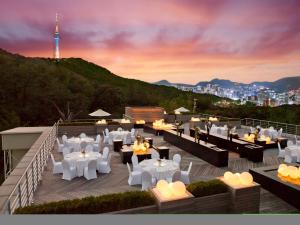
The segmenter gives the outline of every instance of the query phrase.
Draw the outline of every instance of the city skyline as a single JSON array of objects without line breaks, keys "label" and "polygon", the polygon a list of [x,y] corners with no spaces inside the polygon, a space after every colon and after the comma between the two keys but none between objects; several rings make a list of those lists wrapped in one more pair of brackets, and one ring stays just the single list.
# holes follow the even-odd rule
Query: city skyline
[{"label": "city skyline", "polygon": [[29,0],[20,2],[14,0],[3,3],[0,12],[0,48],[27,56],[36,57],[53,57],[53,34],[55,26],[55,16],[58,11],[60,16],[61,50],[61,57],[80,57],[104,67],[121,76],[152,82],[165,79],[171,82],[178,82],[191,84],[216,78],[248,83],[255,81],[272,81],[285,77],[299,75],[300,67],[300,28],[299,1],[175,1],[122,1],[122,3],[115,1],[108,2],[91,0],[86,2],[78,1],[39,1]]}]

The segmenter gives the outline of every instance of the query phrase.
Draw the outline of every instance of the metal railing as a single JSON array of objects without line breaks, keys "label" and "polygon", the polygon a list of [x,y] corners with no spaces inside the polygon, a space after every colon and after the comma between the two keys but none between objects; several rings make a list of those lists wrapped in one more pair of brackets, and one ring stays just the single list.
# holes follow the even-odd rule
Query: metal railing
[{"label": "metal railing", "polygon": [[30,162],[19,179],[10,195],[8,197],[2,213],[7,214],[12,214],[19,207],[29,206],[32,202],[35,190],[37,189],[39,183],[42,178],[42,174],[47,163],[49,155],[54,146],[55,141],[57,136],[58,122],[52,126],[50,131],[45,138],[38,149]]},{"label": "metal railing", "polygon": [[262,120],[250,118],[243,118],[245,119],[241,119],[241,124],[245,126],[249,126],[254,127],[259,126],[263,128],[268,128],[272,126],[273,128],[278,130],[278,129],[282,128],[283,129],[283,133],[295,135],[300,135],[300,125],[291,124],[285,123],[276,122],[272,121]]}]

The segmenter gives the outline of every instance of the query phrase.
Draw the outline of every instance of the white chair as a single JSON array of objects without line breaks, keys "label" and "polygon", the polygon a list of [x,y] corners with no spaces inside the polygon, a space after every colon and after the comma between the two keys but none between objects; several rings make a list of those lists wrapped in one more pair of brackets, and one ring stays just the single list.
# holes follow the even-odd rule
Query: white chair
[{"label": "white chair", "polygon": [[106,173],[106,174],[111,172],[110,162],[111,160],[111,154],[108,154],[107,160],[101,160],[97,166],[99,168],[97,168],[99,173]]},{"label": "white chair", "polygon": [[97,134],[96,139],[93,145],[93,151],[95,152],[99,152],[101,145],[101,137],[102,136],[98,135]]},{"label": "white chair", "polygon": [[83,141],[80,143],[80,145],[81,149],[85,149],[87,145],[87,142]]},{"label": "white chair", "polygon": [[132,163],[133,167],[133,171],[141,171],[141,167],[138,162],[138,158],[136,154],[133,154],[131,158]]},{"label": "white chair", "polygon": [[160,155],[159,154],[156,150],[152,149],[150,150],[151,154],[151,158],[154,159],[160,159]]},{"label": "white chair", "polygon": [[124,137],[123,142],[124,145],[131,144],[132,142],[132,140],[131,133],[129,133]]},{"label": "white chair", "polygon": [[71,166],[69,162],[65,160],[63,160],[62,163],[63,170],[63,174],[62,179],[70,181],[71,180],[76,177],[76,168],[72,166]]},{"label": "white chair", "polygon": [[82,133],[78,136],[81,138],[86,138],[86,134],[84,133]]},{"label": "white chair", "polygon": [[217,128],[217,133],[218,135],[222,135],[222,130],[219,128]]},{"label": "white chair", "polygon": [[106,135],[104,131],[102,131],[103,133],[103,142],[107,144],[108,144],[109,140],[109,135]]},{"label": "white chair", "polygon": [[66,145],[67,137],[66,135],[62,135],[62,139],[64,145],[65,143]]},{"label": "white chair", "polygon": [[296,145],[300,146],[300,140],[298,140],[296,135],[294,135],[295,141],[295,145]]},{"label": "white chair", "polygon": [[131,171],[130,165],[127,162],[127,166],[129,174],[128,183],[130,186],[134,185],[138,185],[142,183],[141,180],[141,171]]},{"label": "white chair", "polygon": [[288,140],[287,145],[288,146],[293,146],[294,145],[293,142],[294,141]]},{"label": "white chair", "polygon": [[71,149],[70,148],[65,146],[65,148],[64,146],[62,150],[63,152],[64,157],[65,155],[71,153]]},{"label": "white chair", "polygon": [[167,177],[166,181],[167,180],[170,184],[170,182],[181,181],[181,171],[180,170],[176,170],[172,175],[173,176]]},{"label": "white chair", "polygon": [[130,133],[131,135],[132,142],[134,142],[136,137],[136,130],[133,128],[132,128]]},{"label": "white chair", "polygon": [[297,152],[293,151],[288,148],[286,148],[285,151],[285,155],[284,162],[289,163],[295,163],[297,160]]},{"label": "white chair", "polygon": [[281,127],[278,132],[278,137],[279,139],[282,135],[283,129]]},{"label": "white chair", "polygon": [[266,129],[263,134],[268,137],[270,137],[270,131],[267,129]]},{"label": "white chair", "polygon": [[53,154],[50,154],[53,166],[53,174],[63,173],[63,169],[62,164],[61,162],[56,162],[54,158]]},{"label": "white chair", "polygon": [[109,148],[108,147],[104,147],[103,150],[102,154],[102,158],[100,159],[107,160],[109,153]]},{"label": "white chair", "polygon": [[84,176],[87,180],[96,179],[97,177],[96,168],[97,170],[97,161],[95,160],[91,160],[90,162],[89,160],[87,167],[84,168]]},{"label": "white chair", "polygon": [[113,145],[114,135],[111,133],[109,133],[108,138],[109,136],[108,141],[109,146],[110,145]]},{"label": "white chair", "polygon": [[177,163],[180,168],[181,156],[179,154],[175,154],[173,157],[173,162]]},{"label": "white chair", "polygon": [[109,132],[108,128],[105,128],[105,135],[108,136],[109,134]]},{"label": "white chair", "polygon": [[119,132],[121,132],[123,130],[120,126],[117,130]]},{"label": "white chair", "polygon": [[61,144],[58,138],[56,140],[57,144],[57,148],[58,152],[61,152],[59,153],[64,152],[62,150],[64,146],[64,144]]},{"label": "white chair", "polygon": [[185,184],[190,184],[190,174],[192,166],[192,162],[190,162],[189,166],[187,171],[181,171],[181,181]]},{"label": "white chair", "polygon": [[278,158],[285,158],[285,150],[282,150],[280,143],[281,142],[277,142],[279,153],[278,154]]},{"label": "white chair", "polygon": [[86,152],[93,152],[94,147],[90,144],[88,144],[85,149]]},{"label": "white chair", "polygon": [[147,171],[143,171],[141,175],[142,181],[142,190],[148,190],[148,189],[153,187],[153,181],[151,173]]}]

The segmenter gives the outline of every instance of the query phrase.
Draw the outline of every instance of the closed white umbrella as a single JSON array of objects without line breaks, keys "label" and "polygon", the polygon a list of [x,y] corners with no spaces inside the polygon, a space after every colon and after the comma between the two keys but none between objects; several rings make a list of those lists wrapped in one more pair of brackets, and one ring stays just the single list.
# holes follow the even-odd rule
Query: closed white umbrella
[{"label": "closed white umbrella", "polygon": [[99,109],[89,114],[90,116],[97,117],[106,117],[112,115],[110,114],[109,113],[102,110],[103,109]]}]

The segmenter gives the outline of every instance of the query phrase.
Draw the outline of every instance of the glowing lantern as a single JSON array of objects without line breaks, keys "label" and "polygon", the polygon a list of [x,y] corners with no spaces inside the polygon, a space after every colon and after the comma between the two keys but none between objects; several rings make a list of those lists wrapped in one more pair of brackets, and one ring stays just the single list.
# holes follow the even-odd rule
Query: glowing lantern
[{"label": "glowing lantern", "polygon": [[286,168],[288,166],[285,164],[280,164],[279,167],[279,169]]},{"label": "glowing lantern", "polygon": [[224,173],[224,179],[228,181],[233,175],[233,173],[229,171],[228,171]]},{"label": "glowing lantern", "polygon": [[183,196],[185,194],[186,190],[186,188],[184,184],[180,181],[175,181],[177,182],[171,183],[169,184],[172,194],[174,194],[176,196]]},{"label": "glowing lantern", "polygon": [[156,186],[159,191],[165,188],[168,188],[168,182],[165,180],[159,180],[156,185]]},{"label": "glowing lantern", "polygon": [[253,179],[252,175],[248,172],[243,172],[240,176],[240,180],[241,184],[246,185],[250,185],[251,183],[252,185]]}]

